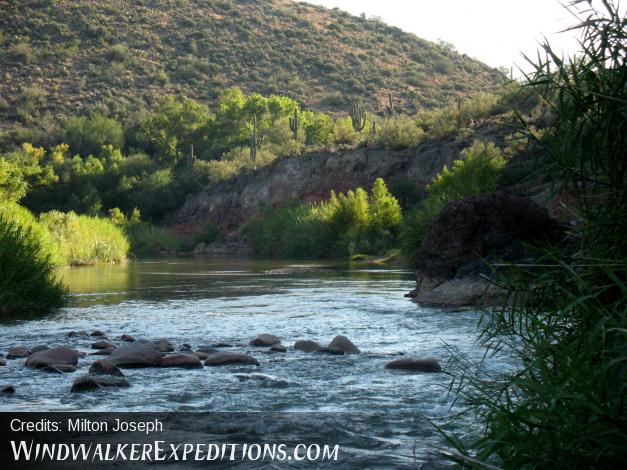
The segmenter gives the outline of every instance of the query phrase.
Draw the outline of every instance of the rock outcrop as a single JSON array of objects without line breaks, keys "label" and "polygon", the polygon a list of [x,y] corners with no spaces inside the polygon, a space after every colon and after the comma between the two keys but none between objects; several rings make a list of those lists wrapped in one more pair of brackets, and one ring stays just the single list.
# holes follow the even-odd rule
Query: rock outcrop
[{"label": "rock outcrop", "polygon": [[523,243],[546,242],[557,243],[564,235],[563,229],[559,223],[549,217],[547,211],[526,197],[505,192],[494,192],[466,197],[446,205],[430,226],[424,239],[417,251],[417,288],[408,295],[420,303],[450,306],[491,305],[503,300],[504,292],[481,276],[492,274],[489,262],[517,262],[529,257]]},{"label": "rock outcrop", "polygon": [[[184,205],[169,217],[168,224],[178,233],[193,234],[199,232],[204,223],[209,220],[218,225],[224,233],[232,233],[258,212],[261,203],[272,206],[287,200],[296,198],[304,203],[328,199],[330,191],[346,191],[359,187],[370,188],[376,178],[382,177],[391,189],[399,184],[413,186],[413,191],[420,194],[433,178],[446,165],[450,166],[459,156],[459,152],[470,145],[474,139],[493,141],[501,145],[508,130],[490,123],[483,123],[474,127],[474,136],[466,138],[447,137],[426,142],[413,149],[398,151],[367,147],[336,153],[309,153],[298,156],[278,159],[270,165],[250,173],[244,173],[234,178],[215,185],[205,192],[189,197]],[[229,244],[202,245],[197,248],[199,253],[239,252],[242,248],[233,239]]]}]

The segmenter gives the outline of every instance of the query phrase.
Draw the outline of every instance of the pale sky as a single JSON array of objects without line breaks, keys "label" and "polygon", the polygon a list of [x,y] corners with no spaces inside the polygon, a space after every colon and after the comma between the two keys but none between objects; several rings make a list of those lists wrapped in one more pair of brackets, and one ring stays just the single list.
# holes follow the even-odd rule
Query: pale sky
[{"label": "pale sky", "polygon": [[516,65],[529,70],[520,52],[535,57],[539,42],[546,36],[556,50],[569,54],[577,51],[577,36],[574,32],[555,34],[574,24],[577,20],[556,0],[307,0],[307,2],[331,8],[336,7],[355,15],[364,13],[368,16],[380,16],[386,23],[414,33],[420,37],[435,42],[440,39],[453,44],[457,50],[494,67],[504,66],[508,68],[514,66],[516,76]]}]

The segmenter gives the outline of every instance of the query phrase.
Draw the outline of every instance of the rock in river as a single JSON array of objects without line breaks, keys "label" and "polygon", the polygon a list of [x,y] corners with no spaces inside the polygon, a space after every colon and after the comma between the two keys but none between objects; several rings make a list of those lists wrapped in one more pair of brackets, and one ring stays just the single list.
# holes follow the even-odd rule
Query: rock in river
[{"label": "rock in river", "polygon": [[94,343],[91,346],[92,349],[96,349],[100,350],[107,349],[114,349],[115,345],[112,344],[107,341],[102,340]]},{"label": "rock in river", "polygon": [[254,346],[268,347],[281,342],[277,336],[270,334],[261,334],[257,336],[257,337],[250,341],[250,344]]},{"label": "rock in river", "polygon": [[385,366],[385,368],[392,369],[411,370],[409,371],[423,372],[435,373],[443,371],[437,359],[431,358],[424,359],[412,358],[404,358],[388,362]]},{"label": "rock in river", "polygon": [[2,393],[8,394],[12,394],[15,393],[16,390],[14,385],[10,384],[9,385],[5,385],[0,391]]},{"label": "rock in river", "polygon": [[164,338],[160,338],[153,341],[152,343],[155,349],[162,352],[169,352],[174,351],[174,347],[170,341]]},{"label": "rock in river", "polygon": [[205,361],[205,365],[210,366],[221,366],[225,365],[236,364],[259,365],[259,362],[253,357],[242,353],[226,352],[218,352],[209,355]]},{"label": "rock in river", "polygon": [[91,334],[90,336],[95,337],[104,337],[105,335],[105,333],[99,330],[94,330]]},{"label": "rock in river", "polygon": [[321,347],[314,352],[318,353],[322,353],[336,355],[344,355],[344,351],[341,349],[333,347]]},{"label": "rock in river", "polygon": [[106,387],[130,387],[130,384],[124,378],[107,377],[88,375],[76,379],[73,384],[71,390],[73,392],[78,392],[95,390]]},{"label": "rock in river", "polygon": [[12,347],[14,348],[10,348],[7,354],[6,358],[9,359],[13,359],[27,357],[29,356],[31,352],[28,348],[24,347]]},{"label": "rock in river", "polygon": [[271,352],[279,352],[283,353],[288,351],[287,350],[286,347],[280,344],[276,344],[269,348],[270,353]]},{"label": "rock in river", "polygon": [[329,343],[328,348],[335,349],[339,349],[343,351],[343,352],[347,354],[360,353],[360,350],[346,337],[342,335],[338,335]]},{"label": "rock in river", "polygon": [[120,347],[113,351],[109,356],[108,361],[117,367],[126,368],[155,367],[159,367],[163,353],[155,349],[154,344],[148,341],[136,341]]},{"label": "rock in river", "polygon": [[120,340],[127,342],[134,342],[135,340],[136,339],[132,336],[127,334],[123,334],[120,338]]},{"label": "rock in river", "polygon": [[64,347],[56,347],[47,350],[36,352],[31,354],[26,361],[26,366],[29,367],[42,369],[49,368],[53,371],[69,371],[69,369],[63,366],[77,366],[78,362],[78,358],[84,355],[77,350]]},{"label": "rock in river", "polygon": [[317,351],[318,350],[322,347],[320,344],[314,341],[308,340],[298,340],[294,345],[294,349],[300,350],[308,353]]},{"label": "rock in river", "polygon": [[197,368],[203,368],[200,358],[194,354],[176,354],[162,357],[160,364],[161,367],[188,368],[186,369]]},{"label": "rock in river", "polygon": [[118,368],[109,361],[105,359],[94,361],[89,370],[89,375],[101,375],[120,376],[124,375],[119,368]]}]

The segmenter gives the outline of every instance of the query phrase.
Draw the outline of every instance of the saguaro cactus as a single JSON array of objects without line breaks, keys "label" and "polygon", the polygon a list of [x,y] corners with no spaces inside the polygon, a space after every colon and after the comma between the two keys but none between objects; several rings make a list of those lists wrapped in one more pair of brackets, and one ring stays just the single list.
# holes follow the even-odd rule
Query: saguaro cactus
[{"label": "saguaro cactus", "polygon": [[359,106],[353,103],[350,115],[352,121],[352,125],[356,132],[361,133],[365,127],[366,123],[366,114],[364,110]]},{"label": "saguaro cactus", "polygon": [[458,96],[457,99],[457,129],[460,129],[461,127],[461,103],[461,96]]},{"label": "saguaro cactus", "polygon": [[293,133],[293,137],[296,142],[298,139],[298,134],[300,123],[300,119],[299,115],[298,110],[296,107],[294,110],[294,118],[290,117],[289,119],[289,123],[290,129]]},{"label": "saguaro cactus", "polygon": [[393,97],[392,93],[390,92],[388,95],[388,104],[386,110],[386,111],[389,116],[393,116],[395,112],[394,108]]},{"label": "saguaro cactus", "polygon": [[255,114],[253,117],[253,129],[251,137],[250,147],[250,151],[251,159],[253,164],[253,168],[256,169],[256,165],[257,145],[258,141],[257,130],[257,119]]}]

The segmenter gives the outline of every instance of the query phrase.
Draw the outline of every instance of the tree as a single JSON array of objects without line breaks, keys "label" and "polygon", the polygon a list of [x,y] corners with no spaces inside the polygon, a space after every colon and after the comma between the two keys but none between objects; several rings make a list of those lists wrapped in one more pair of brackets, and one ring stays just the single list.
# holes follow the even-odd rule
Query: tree
[{"label": "tree", "polygon": [[124,131],[120,123],[114,119],[103,116],[99,114],[95,114],[89,117],[73,117],[67,120],[64,126],[65,134],[65,140],[73,153],[85,155],[99,155],[103,146],[109,144],[117,148],[123,147],[124,143]]}]

